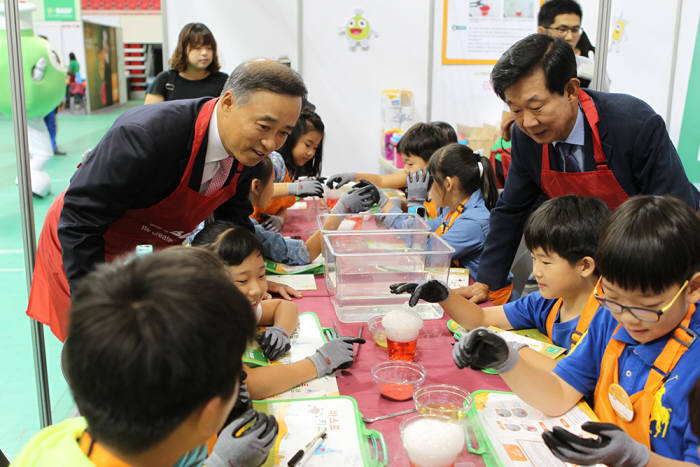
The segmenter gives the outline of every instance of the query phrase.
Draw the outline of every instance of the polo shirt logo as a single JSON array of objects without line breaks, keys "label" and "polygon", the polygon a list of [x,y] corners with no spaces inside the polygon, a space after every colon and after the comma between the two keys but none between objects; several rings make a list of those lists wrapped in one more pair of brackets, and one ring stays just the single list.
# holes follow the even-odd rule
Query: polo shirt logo
[{"label": "polo shirt logo", "polygon": [[[670,413],[672,409],[664,407],[662,403],[662,398],[666,391],[665,385],[669,382],[675,379],[678,379],[678,374],[664,383],[654,395],[654,401],[650,415],[650,424],[655,421],[655,432],[653,436],[656,438],[660,433],[662,438],[665,438],[670,420]],[[650,425],[650,435],[652,430]],[[663,425],[663,431],[661,430]]]}]

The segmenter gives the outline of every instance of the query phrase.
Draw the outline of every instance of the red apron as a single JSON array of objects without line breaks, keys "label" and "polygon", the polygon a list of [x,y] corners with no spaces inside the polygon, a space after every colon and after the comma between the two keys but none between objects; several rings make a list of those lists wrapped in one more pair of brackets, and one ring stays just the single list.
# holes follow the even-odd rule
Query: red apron
[{"label": "red apron", "polygon": [[612,171],[608,168],[602,146],[598,129],[599,116],[592,100],[583,90],[579,90],[579,100],[586,119],[591,126],[596,166],[596,170],[587,172],[558,172],[550,169],[549,150],[549,144],[542,145],[542,163],[541,180],[543,192],[551,198],[569,194],[575,194],[581,196],[597,197],[603,201],[613,210],[630,197],[618,183]]},{"label": "red apron", "polygon": [[[209,197],[188,187],[195,160],[208,129],[209,121],[218,99],[212,99],[206,103],[198,115],[195,125],[195,134],[188,164],[176,189],[164,199],[147,208],[127,210],[120,219],[111,224],[103,236],[105,247],[105,260],[110,261],[120,255],[134,251],[138,244],[151,244],[156,249],[181,244],[190,233],[219,206],[235,195],[240,168],[237,169],[229,184]],[[52,332],[63,342],[68,332],[68,311],[70,304],[70,292],[63,265],[61,247],[57,234],[58,222],[63,205],[65,191],[57,197],[48,211],[40,237],[27,312],[30,317],[50,326]]]}]

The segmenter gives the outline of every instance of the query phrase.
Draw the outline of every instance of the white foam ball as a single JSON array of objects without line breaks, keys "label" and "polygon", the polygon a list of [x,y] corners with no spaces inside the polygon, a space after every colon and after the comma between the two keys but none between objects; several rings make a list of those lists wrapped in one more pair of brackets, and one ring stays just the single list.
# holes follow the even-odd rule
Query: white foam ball
[{"label": "white foam ball", "polygon": [[382,320],[382,324],[386,331],[387,337],[395,342],[408,342],[413,341],[417,337],[420,330],[423,326],[423,320],[418,314],[412,311],[404,309],[395,309],[385,314]]},{"label": "white foam ball", "polygon": [[415,421],[406,426],[402,435],[402,441],[412,463],[417,466],[444,467],[451,465],[462,450],[465,442],[465,435],[462,425],[432,418],[423,418]]}]

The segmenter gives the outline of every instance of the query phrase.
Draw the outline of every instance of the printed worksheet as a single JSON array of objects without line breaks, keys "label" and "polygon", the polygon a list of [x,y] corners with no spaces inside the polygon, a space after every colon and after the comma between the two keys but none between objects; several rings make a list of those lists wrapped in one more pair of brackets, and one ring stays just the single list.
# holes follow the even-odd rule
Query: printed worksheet
[{"label": "printed worksheet", "polygon": [[465,287],[469,286],[469,269],[463,268],[451,267],[449,270],[449,276],[448,285],[451,289],[456,288]]},{"label": "printed worksheet", "polygon": [[360,438],[358,434],[358,416],[351,398],[328,398],[290,401],[260,402],[253,403],[255,410],[274,415],[279,425],[279,434],[264,466],[286,466],[289,459],[311,439],[319,431],[326,429],[327,437],[307,459],[304,465],[308,467],[325,467],[332,465],[347,467],[364,465]]},{"label": "printed worksheet", "polygon": [[268,282],[274,282],[290,286],[297,290],[316,290],[317,288],[314,274],[293,274],[291,275],[276,275],[267,276]]},{"label": "printed worksheet", "polygon": [[544,340],[538,340],[516,332],[503,330],[493,326],[489,326],[488,329],[501,335],[506,341],[522,343],[527,345],[533,350],[553,359],[558,357],[564,353],[566,349],[555,345],[548,341],[548,339]]},{"label": "printed worksheet", "polygon": [[493,454],[497,456],[503,465],[543,467],[548,466],[570,466],[555,457],[549,450],[540,435],[545,430],[551,430],[553,426],[560,426],[578,435],[592,436],[580,428],[582,423],[595,419],[595,415],[587,404],[581,403],[560,417],[548,417],[540,411],[528,405],[513,393],[506,393],[483,391],[473,393],[474,405],[480,423],[493,448]]}]

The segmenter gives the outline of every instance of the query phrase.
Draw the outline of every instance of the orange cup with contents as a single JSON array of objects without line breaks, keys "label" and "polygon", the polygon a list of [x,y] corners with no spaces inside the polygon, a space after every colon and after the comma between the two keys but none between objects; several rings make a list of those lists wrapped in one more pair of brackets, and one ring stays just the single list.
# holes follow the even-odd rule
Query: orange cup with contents
[{"label": "orange cup with contents", "polygon": [[412,311],[403,309],[396,309],[385,314],[382,320],[382,324],[386,333],[387,347],[390,360],[399,360],[414,361],[418,337],[420,331],[423,326],[423,320],[418,314]]}]

